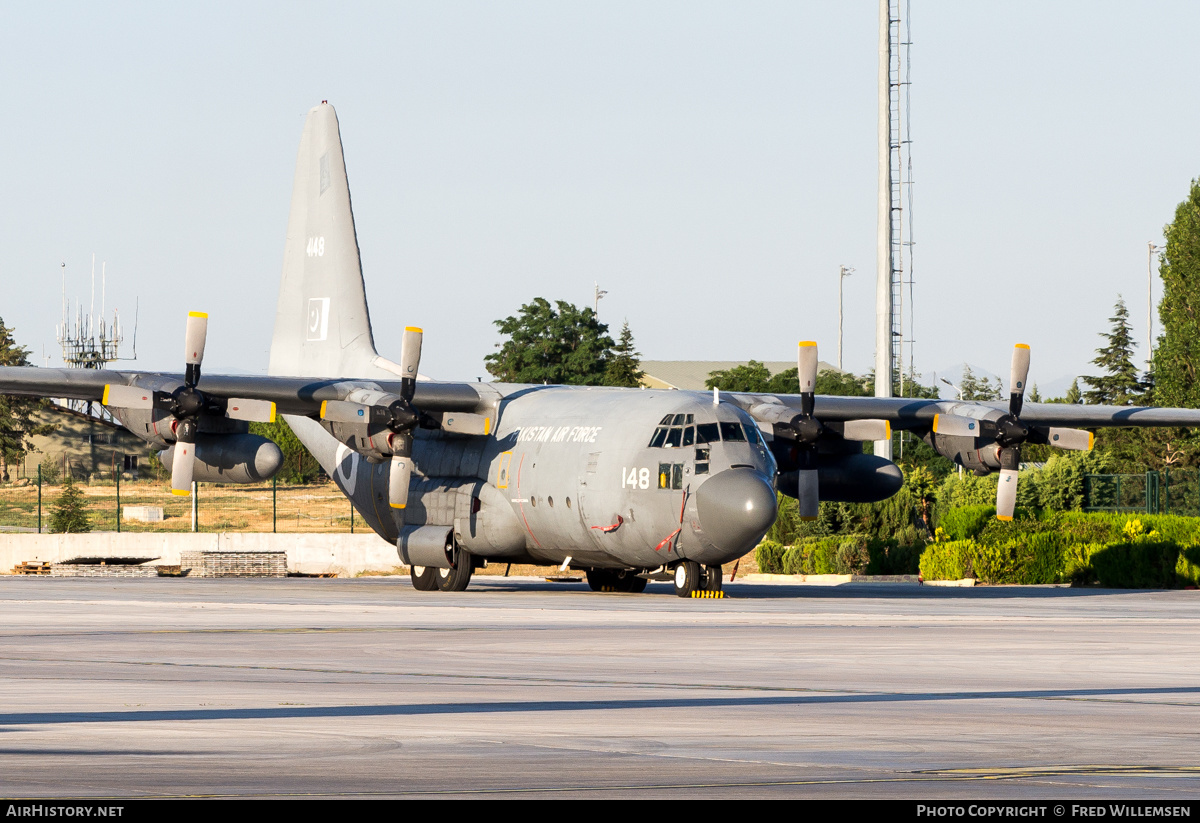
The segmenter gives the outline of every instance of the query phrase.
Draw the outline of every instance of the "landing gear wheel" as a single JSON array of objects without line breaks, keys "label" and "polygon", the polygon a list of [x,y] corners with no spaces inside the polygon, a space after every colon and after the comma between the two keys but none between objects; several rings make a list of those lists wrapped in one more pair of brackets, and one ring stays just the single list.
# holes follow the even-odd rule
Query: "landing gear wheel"
[{"label": "landing gear wheel", "polygon": [[588,569],[586,572],[586,579],[591,590],[599,592],[607,590],[611,590],[614,585],[615,577],[612,571],[607,569]]},{"label": "landing gear wheel", "polygon": [[699,562],[685,560],[677,565],[674,572],[674,587],[676,595],[683,597],[690,597],[694,591],[700,590],[702,586],[702,572]]},{"label": "landing gear wheel", "polygon": [[712,592],[722,592],[722,568],[719,566],[706,566],[704,572],[704,582],[703,586],[704,590]]},{"label": "landing gear wheel", "polygon": [[640,593],[645,590],[647,583],[646,579],[637,575],[635,571],[629,570],[616,572],[614,583],[617,591],[629,593]]},{"label": "landing gear wheel", "polygon": [[469,553],[463,550],[458,550],[455,554],[455,568],[437,569],[438,586],[442,592],[460,592],[466,590],[469,584],[473,571],[472,559]]},{"label": "landing gear wheel", "polygon": [[439,589],[437,571],[434,567],[410,566],[410,575],[414,589],[421,591],[433,591]]}]

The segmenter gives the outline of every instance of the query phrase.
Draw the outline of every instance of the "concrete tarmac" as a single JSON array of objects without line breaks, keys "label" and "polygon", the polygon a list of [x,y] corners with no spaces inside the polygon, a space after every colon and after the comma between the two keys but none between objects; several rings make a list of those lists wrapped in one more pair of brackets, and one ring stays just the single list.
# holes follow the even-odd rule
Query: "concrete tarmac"
[{"label": "concrete tarmac", "polygon": [[829,587],[732,584],[725,600],[681,600],[659,583],[640,595],[591,593],[584,585],[482,576],[464,594],[421,593],[399,578],[236,580],[168,579],[121,580],[0,577],[0,795],[47,797],[687,797],[1092,798],[1193,799],[1200,795],[1200,591],[1138,592],[1028,587],[962,589],[863,584]]}]

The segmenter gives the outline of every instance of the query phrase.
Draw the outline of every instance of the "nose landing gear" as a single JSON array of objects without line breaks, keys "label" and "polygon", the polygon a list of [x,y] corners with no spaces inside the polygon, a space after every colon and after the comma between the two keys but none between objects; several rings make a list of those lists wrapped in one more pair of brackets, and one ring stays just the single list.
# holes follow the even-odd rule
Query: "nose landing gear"
[{"label": "nose landing gear", "polygon": [[677,565],[674,571],[674,588],[676,595],[681,597],[718,598],[723,597],[722,584],[722,572],[720,566],[710,566],[702,567],[697,561],[685,560]]}]

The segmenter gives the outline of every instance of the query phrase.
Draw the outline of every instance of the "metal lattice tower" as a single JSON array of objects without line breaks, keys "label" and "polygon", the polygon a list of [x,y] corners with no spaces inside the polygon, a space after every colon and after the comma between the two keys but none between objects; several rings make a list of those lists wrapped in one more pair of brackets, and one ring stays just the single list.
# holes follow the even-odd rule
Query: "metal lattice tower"
[{"label": "metal lattice tower", "polygon": [[[898,393],[903,397],[906,379],[913,380],[913,346],[912,213],[913,186],[912,173],[910,99],[911,77],[911,3],[906,0],[902,19],[900,9],[901,0],[888,0],[889,56],[889,144],[891,229],[890,233],[891,289],[891,365],[898,378]],[[904,260],[906,250],[908,258],[907,267]]]}]

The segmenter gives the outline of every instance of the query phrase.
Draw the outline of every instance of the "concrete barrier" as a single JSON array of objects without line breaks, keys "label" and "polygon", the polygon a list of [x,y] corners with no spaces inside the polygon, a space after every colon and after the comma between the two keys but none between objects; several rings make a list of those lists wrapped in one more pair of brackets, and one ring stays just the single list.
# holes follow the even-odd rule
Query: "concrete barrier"
[{"label": "concrete barrier", "polygon": [[389,571],[401,565],[396,547],[374,534],[335,534],[313,533],[292,534],[226,533],[134,533],[95,532],[84,534],[50,534],[0,533],[0,573],[8,574],[13,567],[25,561],[67,562],[77,558],[134,557],[154,558],[153,564],[179,565],[181,552],[263,552],[282,551],[286,553],[288,571],[311,574],[336,573],[341,577],[352,576],[364,571]]}]

